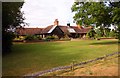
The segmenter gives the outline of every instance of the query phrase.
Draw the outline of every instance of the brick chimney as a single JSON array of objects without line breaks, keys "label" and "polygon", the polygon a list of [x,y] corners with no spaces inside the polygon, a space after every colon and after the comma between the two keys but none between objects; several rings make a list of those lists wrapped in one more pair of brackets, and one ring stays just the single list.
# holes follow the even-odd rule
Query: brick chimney
[{"label": "brick chimney", "polygon": [[83,29],[83,27],[78,24],[77,26],[79,29]]},{"label": "brick chimney", "polygon": [[94,27],[91,26],[87,27],[92,29]]},{"label": "brick chimney", "polygon": [[54,26],[58,26],[59,24],[59,23],[58,19],[55,19],[54,24]]}]

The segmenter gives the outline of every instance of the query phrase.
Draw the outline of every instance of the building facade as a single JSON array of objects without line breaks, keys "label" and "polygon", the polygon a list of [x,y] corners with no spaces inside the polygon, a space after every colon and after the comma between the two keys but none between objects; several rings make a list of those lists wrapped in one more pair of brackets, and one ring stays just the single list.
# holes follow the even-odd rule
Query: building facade
[{"label": "building facade", "polygon": [[58,19],[55,19],[54,24],[46,27],[47,28],[23,28],[19,29],[21,28],[17,29],[16,30],[17,35],[21,36],[32,35],[39,35],[43,38],[47,37],[48,36],[56,35],[60,38],[58,39],[63,38],[66,36],[66,35],[71,38],[79,38],[77,37],[81,38],[85,37],[85,36],[91,29],[91,27],[87,27],[85,28],[79,25],[75,26],[70,26],[70,24],[65,25],[67,26],[59,25],[59,23]]}]

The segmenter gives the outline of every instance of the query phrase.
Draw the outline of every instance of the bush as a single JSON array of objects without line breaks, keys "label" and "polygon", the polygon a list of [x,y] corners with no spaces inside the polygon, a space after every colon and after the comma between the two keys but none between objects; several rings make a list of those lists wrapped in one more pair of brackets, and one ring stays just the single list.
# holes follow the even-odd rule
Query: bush
[{"label": "bush", "polygon": [[53,36],[47,36],[46,39],[49,39],[52,40],[56,38]]},{"label": "bush", "polygon": [[118,39],[119,35],[119,32],[115,31],[117,30],[112,30],[111,32],[110,30],[110,35],[108,36],[113,37],[117,39]]},{"label": "bush", "polygon": [[59,40],[64,41],[68,41],[72,39],[68,38],[62,38]]},{"label": "bush", "polygon": [[40,38],[40,37],[33,35],[27,35],[25,38],[25,40],[39,40]]},{"label": "bush", "polygon": [[42,40],[42,37],[37,38],[40,40]]},{"label": "bush", "polygon": [[92,39],[96,39],[95,38],[96,33],[92,28],[87,34],[88,37]]},{"label": "bush", "polygon": [[100,40],[100,38],[96,38],[96,40]]},{"label": "bush", "polygon": [[37,38],[35,39],[42,40],[42,37],[38,35],[36,35]]},{"label": "bush", "polygon": [[25,37],[23,36],[17,36],[13,39],[16,40],[25,40]]},{"label": "bush", "polygon": [[25,38],[25,40],[33,40],[33,36],[31,35],[27,35]]},{"label": "bush", "polygon": [[59,39],[60,38],[56,35],[53,35],[55,39]]}]

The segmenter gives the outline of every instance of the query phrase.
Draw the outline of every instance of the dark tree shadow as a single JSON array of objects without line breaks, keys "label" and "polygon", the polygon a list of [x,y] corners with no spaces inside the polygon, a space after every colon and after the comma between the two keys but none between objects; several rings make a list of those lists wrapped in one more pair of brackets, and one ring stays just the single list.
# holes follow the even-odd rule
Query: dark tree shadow
[{"label": "dark tree shadow", "polygon": [[120,44],[120,43],[117,42],[119,41],[110,41],[106,42],[97,42],[89,44],[91,45],[107,45],[116,44]]}]

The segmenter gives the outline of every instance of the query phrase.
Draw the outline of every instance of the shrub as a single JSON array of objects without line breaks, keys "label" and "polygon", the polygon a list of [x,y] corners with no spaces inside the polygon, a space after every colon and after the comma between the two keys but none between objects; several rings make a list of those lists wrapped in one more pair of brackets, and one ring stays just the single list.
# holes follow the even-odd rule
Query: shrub
[{"label": "shrub", "polygon": [[118,39],[119,35],[119,32],[115,31],[117,30],[112,30],[111,32],[110,30],[110,35],[108,36],[113,37],[117,39]]},{"label": "shrub", "polygon": [[40,40],[42,40],[42,37],[37,38]]},{"label": "shrub", "polygon": [[53,35],[55,39],[59,39],[60,38],[56,35]]},{"label": "shrub", "polygon": [[36,35],[37,38],[35,39],[42,40],[42,37],[38,35]]},{"label": "shrub", "polygon": [[25,38],[25,40],[38,40],[39,38],[37,36],[33,35],[27,35]]},{"label": "shrub", "polygon": [[56,38],[53,36],[47,36],[46,39],[49,39],[52,40]]},{"label": "shrub", "polygon": [[72,39],[68,38],[62,38],[59,40],[64,41],[68,41]]},{"label": "shrub", "polygon": [[24,40],[25,38],[25,36],[17,36],[13,39],[16,40]]},{"label": "shrub", "polygon": [[94,39],[96,34],[96,33],[92,28],[87,34],[88,37],[92,39]]}]

